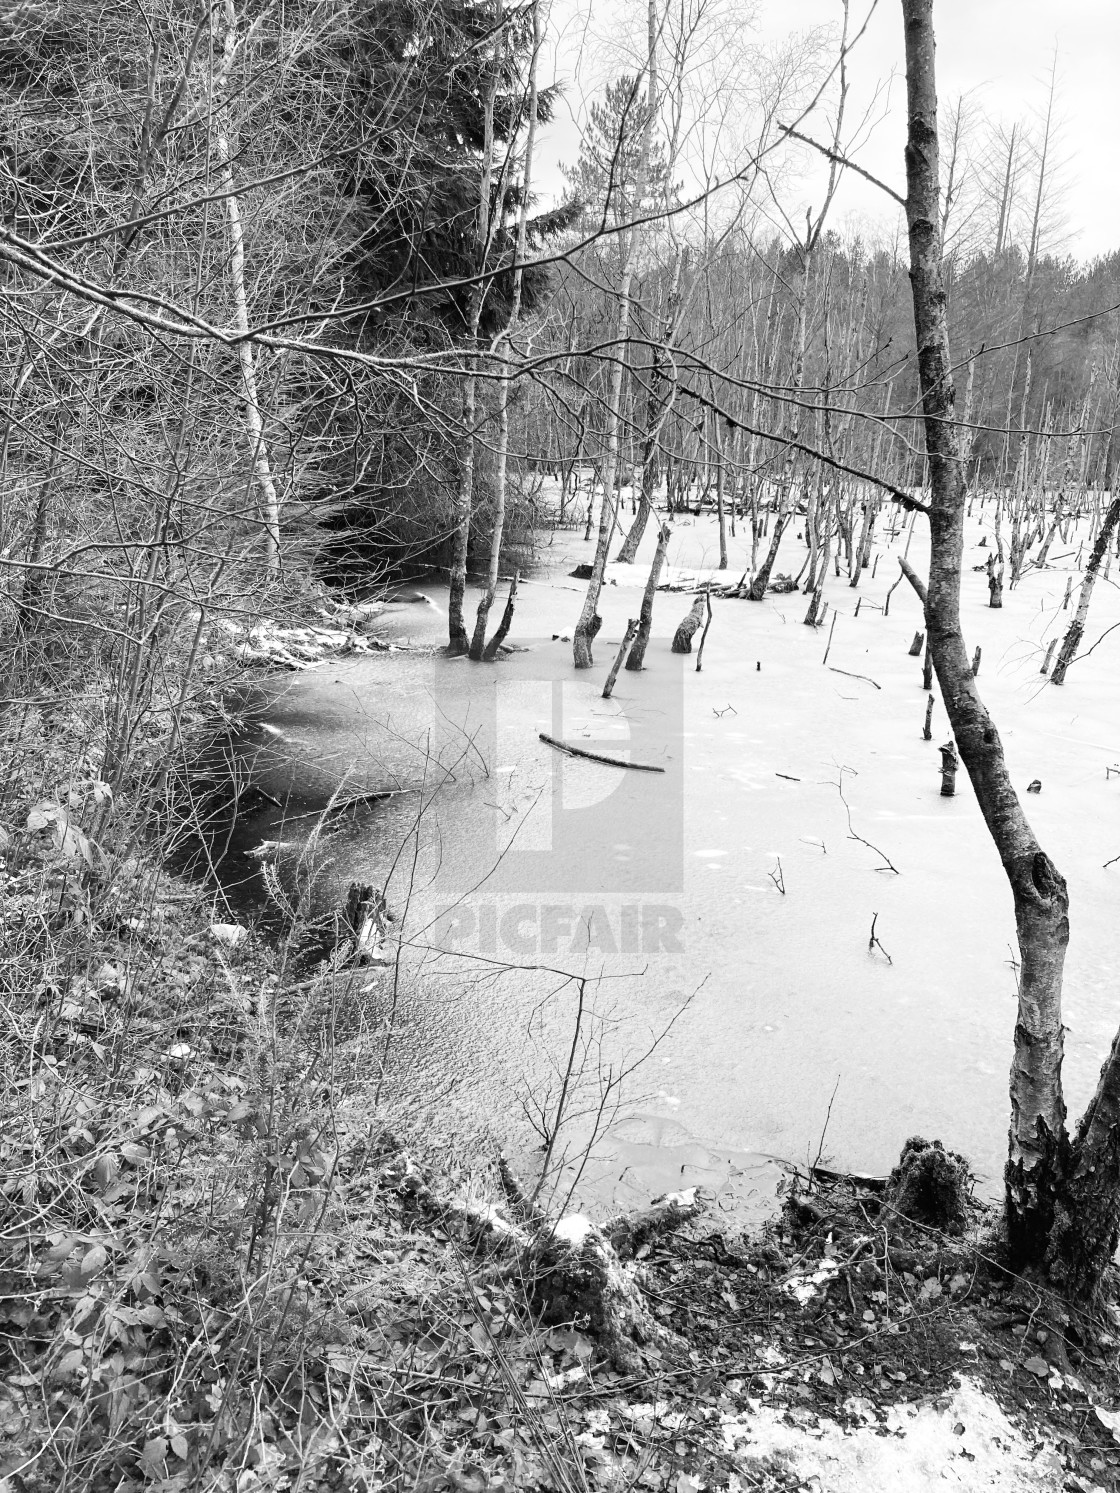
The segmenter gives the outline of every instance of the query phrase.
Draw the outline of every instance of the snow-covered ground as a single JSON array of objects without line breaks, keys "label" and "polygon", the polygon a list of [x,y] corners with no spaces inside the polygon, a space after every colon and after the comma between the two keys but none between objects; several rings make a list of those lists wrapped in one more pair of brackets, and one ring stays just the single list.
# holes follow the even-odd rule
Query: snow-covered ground
[{"label": "snow-covered ground", "polygon": [[[938,1137],[970,1156],[989,1193],[997,1189],[1006,1135],[1016,956],[1010,894],[962,770],[956,798],[941,798],[938,749],[949,733],[940,702],[926,743],[920,660],[907,652],[922,615],[905,580],[881,613],[907,536],[903,523],[892,542],[881,534],[857,589],[830,574],[829,619],[821,631],[802,626],[807,600],[798,592],[753,602],[717,599],[701,672],[667,647],[692,598],[659,593],[645,672],[620,674],[612,702],[601,701],[602,682],[643,586],[655,538],[651,524],[636,565],[609,567],[594,672],[574,673],[569,642],[585,587],[567,573],[593,553],[580,532],[558,532],[521,590],[512,641],[528,648],[495,667],[401,654],[339,661],[293,679],[269,716],[297,765],[273,770],[287,784],[384,783],[428,782],[423,853],[415,871],[396,851],[416,816],[417,799],[394,799],[363,837],[334,850],[330,876],[382,881],[395,863],[389,894],[414,948],[452,950],[410,1008],[402,1043],[436,1091],[453,1091],[503,1138],[527,1133],[517,1098],[528,1083],[544,1094],[552,1066],[566,1055],[575,996],[571,986],[540,1006],[563,970],[605,977],[594,989],[606,1057],[638,1053],[687,1004],[660,1047],[627,1084],[616,1156],[601,1173],[678,1172],[678,1182],[749,1176],[748,1152],[811,1161],[820,1149],[840,1167],[886,1171],[911,1133]],[[1023,799],[1042,843],[1070,882],[1072,932],[1067,970],[1067,1089],[1072,1115],[1083,1105],[1120,1019],[1117,900],[1120,840],[1120,693],[1119,593],[1112,579],[1098,583],[1082,653],[1060,689],[1039,674],[1047,644],[1073,616],[1061,603],[1089,528],[1052,545],[1049,568],[1029,571],[992,611],[983,566],[993,513],[978,503],[969,525],[963,611],[967,644],[983,648],[979,679],[1021,791],[1038,779],[1042,791]],[[674,518],[666,581],[739,580],[750,560],[742,524],[721,574],[714,516]],[[424,585],[437,607],[388,609],[381,637],[442,642],[446,593]],[[562,757],[538,739],[540,730],[666,767],[665,774],[628,773]],[[793,523],[774,572],[798,573],[806,551]],[[908,555],[921,573],[928,544],[919,518]],[[513,978],[498,972],[500,960],[525,968]]]}]

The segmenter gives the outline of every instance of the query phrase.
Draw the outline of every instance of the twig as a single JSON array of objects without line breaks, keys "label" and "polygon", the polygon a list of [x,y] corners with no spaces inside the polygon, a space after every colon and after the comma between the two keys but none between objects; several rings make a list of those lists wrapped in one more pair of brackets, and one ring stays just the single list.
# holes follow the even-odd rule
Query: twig
[{"label": "twig", "polygon": [[878,915],[876,911],[873,915],[869,940],[868,949],[869,954],[873,952],[877,946],[886,958],[889,965],[893,965],[893,960],[879,939],[876,932],[877,919]]},{"label": "twig", "polygon": [[776,857],[777,863],[777,870],[768,872],[767,874],[782,895],[786,895],[786,889],[781,865],[780,856]]},{"label": "twig", "polygon": [[836,783],[842,802],[846,810],[849,834],[849,838],[865,845],[881,858],[886,864],[882,867],[875,868],[880,871],[887,870],[896,875],[900,874],[887,857],[880,849],[855,832],[852,826],[851,809],[844,795],[842,786],[843,768],[840,768],[840,781]]},{"label": "twig", "polygon": [[649,772],[664,773],[666,769],[662,766],[630,762],[608,756],[570,745],[541,731],[539,739],[563,752],[607,765]]},{"label": "twig", "polygon": [[817,141],[793,128],[779,123],[778,128],[780,132],[812,147],[830,161],[853,171],[894,199],[901,207],[906,208],[906,199],[896,191],[850,158],[825,146]]},{"label": "twig", "polygon": [[822,1156],[833,1105],[838,1089],[841,1075],[838,1076],[829,1101],[815,1159],[809,1170],[810,1182],[810,1188],[813,1175],[818,1167]]},{"label": "twig", "polygon": [[869,682],[878,690],[882,688],[879,684],[868,676],[844,670],[834,666],[829,666],[830,671],[839,673],[846,676]]}]

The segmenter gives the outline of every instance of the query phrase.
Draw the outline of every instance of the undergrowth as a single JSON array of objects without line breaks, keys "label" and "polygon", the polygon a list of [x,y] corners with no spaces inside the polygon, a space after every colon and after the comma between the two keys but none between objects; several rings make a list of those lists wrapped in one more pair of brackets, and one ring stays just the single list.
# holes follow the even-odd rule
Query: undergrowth
[{"label": "undergrowth", "polygon": [[557,1418],[525,1404],[523,1386],[549,1376],[548,1349],[525,1307],[522,1289],[489,1261],[484,1231],[463,1226],[470,1209],[417,1225],[413,1158],[438,1149],[442,1188],[484,1210],[497,1178],[458,1157],[431,1117],[374,1102],[370,1054],[383,1046],[386,971],[329,971],[308,981],[281,945],[244,932],[231,941],[216,894],[167,874],[151,804],[110,790],[91,733],[29,729],[27,716],[6,734],[0,812],[0,1481],[3,1493],[343,1489],[581,1485],[581,1467]]}]

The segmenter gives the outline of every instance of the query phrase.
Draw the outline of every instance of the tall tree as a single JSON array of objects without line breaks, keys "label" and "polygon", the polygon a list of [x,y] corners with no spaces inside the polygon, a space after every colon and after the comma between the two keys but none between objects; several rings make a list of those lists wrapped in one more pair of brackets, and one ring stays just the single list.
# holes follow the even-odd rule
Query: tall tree
[{"label": "tall tree", "polygon": [[1115,1251],[1120,1220],[1120,1035],[1116,1039],[1074,1140],[1068,1137],[1061,1071],[1063,1054],[1062,979],[1070,928],[1067,883],[1037,840],[1012,783],[997,730],[981,699],[961,629],[960,598],[965,506],[965,474],[958,439],[941,254],[937,109],[931,0],[903,0],[908,112],[906,204],[913,308],[930,483],[931,556],[928,588],[903,564],[923,599],[930,650],[954,736],[1012,892],[1021,962],[1010,1088],[1011,1120],[1005,1190],[1008,1248],[1013,1267],[1045,1267],[1075,1295],[1093,1295]]}]

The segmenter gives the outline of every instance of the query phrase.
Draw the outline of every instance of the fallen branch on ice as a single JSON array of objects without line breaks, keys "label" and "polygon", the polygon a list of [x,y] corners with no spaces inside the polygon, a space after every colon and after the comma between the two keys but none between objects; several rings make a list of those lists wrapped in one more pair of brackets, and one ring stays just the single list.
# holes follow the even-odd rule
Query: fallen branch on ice
[{"label": "fallen branch on ice", "polygon": [[665,768],[661,766],[631,762],[597,753],[574,746],[541,732],[538,738],[556,748],[571,755],[584,758],[607,765],[648,772],[665,773]]}]

